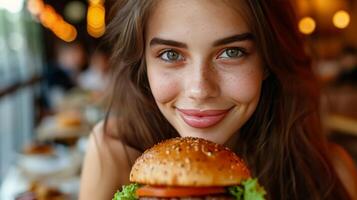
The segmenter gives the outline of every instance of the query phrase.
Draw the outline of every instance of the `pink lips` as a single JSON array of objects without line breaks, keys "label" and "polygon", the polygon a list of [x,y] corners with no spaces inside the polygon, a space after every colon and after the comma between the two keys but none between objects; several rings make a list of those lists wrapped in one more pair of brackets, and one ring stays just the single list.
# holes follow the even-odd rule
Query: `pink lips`
[{"label": "pink lips", "polygon": [[207,110],[203,111],[191,109],[180,109],[176,108],[180,113],[180,115],[185,122],[186,123],[190,126],[196,128],[207,128],[215,125],[221,121],[226,115],[229,111],[231,109],[223,110]]}]

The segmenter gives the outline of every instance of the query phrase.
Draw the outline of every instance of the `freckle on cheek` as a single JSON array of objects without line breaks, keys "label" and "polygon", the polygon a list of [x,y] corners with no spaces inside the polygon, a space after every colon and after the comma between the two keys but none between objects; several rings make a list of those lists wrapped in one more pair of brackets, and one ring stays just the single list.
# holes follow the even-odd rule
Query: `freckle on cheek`
[{"label": "freckle on cheek", "polygon": [[172,82],[168,82],[162,79],[158,79],[154,81],[156,83],[153,83],[151,88],[154,96],[157,102],[164,103],[172,100],[177,96],[178,92],[178,86],[176,83]]},{"label": "freckle on cheek", "polygon": [[260,82],[258,80],[247,78],[238,79],[230,78],[230,80],[226,82],[226,88],[233,97],[235,99],[241,102],[248,102],[255,98],[259,95]]}]

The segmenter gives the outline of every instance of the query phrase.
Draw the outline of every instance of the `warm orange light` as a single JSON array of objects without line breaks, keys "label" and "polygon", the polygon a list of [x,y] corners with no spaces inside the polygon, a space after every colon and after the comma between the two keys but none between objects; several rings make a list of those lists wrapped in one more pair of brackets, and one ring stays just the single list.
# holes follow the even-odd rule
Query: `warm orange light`
[{"label": "warm orange light", "polygon": [[66,22],[62,19],[61,15],[57,14],[55,10],[52,6],[44,4],[43,0],[28,0],[27,6],[31,14],[36,15],[38,16],[42,25],[49,29],[58,37],[63,40],[67,42],[70,42],[75,40],[77,36],[77,32],[76,28],[72,25]]},{"label": "warm orange light", "polygon": [[304,34],[310,34],[315,30],[316,26],[316,24],[313,18],[309,17],[306,17],[302,18],[299,22],[299,28],[300,32],[302,32]]},{"label": "warm orange light", "polygon": [[75,40],[77,36],[77,31],[72,25],[69,33],[68,31],[68,33],[64,38],[60,38],[67,42],[71,42]]},{"label": "warm orange light", "polygon": [[90,7],[89,5],[87,16],[87,30],[89,34],[90,35],[96,38],[100,37],[104,34],[105,30],[105,10],[103,6],[101,5],[91,5]]},{"label": "warm orange light", "polygon": [[105,0],[89,0],[89,3],[95,5],[93,4],[98,5],[100,4],[103,5],[104,1]]},{"label": "warm orange light", "polygon": [[58,22],[56,26],[55,26],[51,29],[55,34],[56,35],[60,35],[62,36],[66,34],[70,31],[70,27],[69,26],[66,22],[61,20],[61,21]]},{"label": "warm orange light", "polygon": [[52,29],[55,35],[61,39],[67,42],[70,42],[75,40],[77,36],[77,31],[74,26],[71,25],[66,22],[62,21],[59,23]]},{"label": "warm orange light", "polygon": [[54,27],[56,23],[60,18],[52,7],[48,5],[46,5],[43,11],[40,15],[40,20],[43,25],[44,26],[48,28]]},{"label": "warm orange light", "polygon": [[43,0],[28,0],[27,4],[27,8],[32,15],[39,15],[43,10],[45,6],[44,5]]},{"label": "warm orange light", "polygon": [[88,34],[95,38],[99,38],[99,37],[103,36],[103,35],[105,32],[105,26],[98,28],[97,29],[90,26],[87,26],[87,30]]},{"label": "warm orange light", "polygon": [[333,17],[333,23],[336,27],[341,29],[346,28],[349,24],[350,20],[350,16],[349,16],[348,12],[344,11],[345,10],[341,10],[337,12],[336,12]]},{"label": "warm orange light", "polygon": [[103,26],[105,18],[105,11],[104,7],[99,5],[94,5],[96,6],[91,6],[88,8],[87,19],[88,25],[95,28],[99,28],[99,27]]}]

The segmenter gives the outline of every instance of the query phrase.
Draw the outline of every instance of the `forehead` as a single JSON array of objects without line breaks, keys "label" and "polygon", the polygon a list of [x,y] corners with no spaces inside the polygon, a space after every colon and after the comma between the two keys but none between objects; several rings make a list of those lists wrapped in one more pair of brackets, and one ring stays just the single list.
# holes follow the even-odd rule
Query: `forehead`
[{"label": "forehead", "polygon": [[239,0],[161,0],[157,2],[157,3],[148,20],[147,27],[147,36],[160,35],[164,36],[172,34],[176,37],[186,37],[195,33],[199,36],[199,34],[204,34],[205,37],[212,35],[220,37],[227,37],[225,36],[245,32],[249,32],[249,28],[244,18],[242,10],[244,10],[243,3]]}]

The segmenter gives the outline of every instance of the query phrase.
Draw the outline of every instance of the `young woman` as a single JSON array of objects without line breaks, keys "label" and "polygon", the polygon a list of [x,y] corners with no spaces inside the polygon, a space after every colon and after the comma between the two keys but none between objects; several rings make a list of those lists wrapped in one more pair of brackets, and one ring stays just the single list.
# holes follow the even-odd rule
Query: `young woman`
[{"label": "young woman", "polygon": [[[304,53],[302,43],[298,35],[291,6],[288,1],[276,0],[265,1],[251,0],[119,0],[113,7],[113,17],[108,30],[114,49],[112,57],[115,79],[111,111],[111,117],[105,123],[97,126],[92,134],[84,165],[81,183],[80,199],[109,199],[120,186],[128,183],[129,172],[133,162],[145,149],[162,140],[177,136],[191,136],[203,138],[229,146],[245,159],[253,173],[259,180],[268,192],[267,199],[312,199],[351,199],[356,196],[356,173],[351,159],[341,147],[328,144],[321,130],[318,113],[319,101],[318,91],[310,67],[310,60]],[[337,174],[334,166],[338,167],[342,180]]]}]

